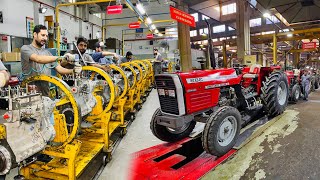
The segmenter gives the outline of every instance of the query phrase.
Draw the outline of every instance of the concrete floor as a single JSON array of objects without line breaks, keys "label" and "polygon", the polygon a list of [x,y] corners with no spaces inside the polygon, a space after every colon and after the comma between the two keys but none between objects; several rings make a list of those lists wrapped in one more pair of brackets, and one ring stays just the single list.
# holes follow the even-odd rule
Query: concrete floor
[{"label": "concrete floor", "polygon": [[[220,179],[313,179],[320,179],[320,168],[319,164],[320,158],[320,153],[317,148],[320,147],[320,113],[320,91],[316,91],[311,94],[308,102],[304,101],[300,101],[296,104],[289,105],[288,110],[280,117],[273,121],[271,126],[259,133],[257,137],[245,145],[234,155],[226,162],[219,166],[201,179],[205,180]],[[135,152],[158,144],[162,142],[153,136],[149,127],[150,119],[155,109],[159,107],[156,91],[152,92],[143,106],[142,110],[138,112],[136,119],[128,129],[128,133],[120,143],[113,156],[113,160],[106,166],[99,179],[115,179],[119,180],[128,179],[128,171],[130,158],[130,154]]]},{"label": "concrete floor", "polygon": [[99,180],[113,179],[114,180],[123,180],[128,179],[128,173],[130,157],[130,154],[155,145],[159,144],[163,142],[155,137],[152,133],[150,129],[150,124],[151,118],[156,109],[160,107],[159,102],[157,95],[157,91],[153,90],[150,94],[146,101],[143,105],[142,109],[137,113],[136,119],[131,125],[128,129],[127,135],[123,138],[113,154],[112,161],[108,163],[99,178]]},{"label": "concrete floor", "polygon": [[320,168],[319,164],[320,158],[320,153],[319,149],[320,145],[320,90],[312,93],[308,101],[300,101],[296,104],[289,106],[287,111],[271,126],[250,142],[243,147],[231,158],[225,163],[221,165],[213,171],[209,173],[202,179],[206,180],[219,179],[279,179],[300,179],[320,179]]}]

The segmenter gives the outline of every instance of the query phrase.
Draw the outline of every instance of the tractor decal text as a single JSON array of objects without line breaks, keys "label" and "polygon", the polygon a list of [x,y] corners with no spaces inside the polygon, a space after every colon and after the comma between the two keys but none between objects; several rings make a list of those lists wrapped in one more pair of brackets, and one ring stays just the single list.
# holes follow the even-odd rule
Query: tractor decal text
[{"label": "tractor decal text", "polygon": [[208,76],[196,78],[190,78],[186,79],[187,83],[189,84],[203,82],[207,82],[215,80],[226,80],[234,78],[237,78],[238,77],[235,72],[229,75],[220,75],[220,73],[213,74]]}]

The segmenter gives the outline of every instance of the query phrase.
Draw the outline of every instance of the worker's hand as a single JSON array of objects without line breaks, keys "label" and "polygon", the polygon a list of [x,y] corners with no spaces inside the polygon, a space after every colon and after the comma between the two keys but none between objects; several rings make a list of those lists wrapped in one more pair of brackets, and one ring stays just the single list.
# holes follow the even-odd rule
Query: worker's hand
[{"label": "worker's hand", "polygon": [[70,64],[74,64],[75,62],[75,58],[76,60],[75,55],[68,53],[66,53],[63,57],[63,58],[62,62],[66,62]]},{"label": "worker's hand", "polygon": [[6,79],[6,75],[4,73],[0,72],[0,88],[5,86],[7,82]]},{"label": "worker's hand", "polygon": [[102,68],[104,71],[108,72],[112,69],[107,65],[103,65]]},{"label": "worker's hand", "polygon": [[79,74],[80,74],[82,70],[82,66],[80,65],[75,65],[75,66],[73,70],[74,73]]},{"label": "worker's hand", "polygon": [[113,55],[115,60],[119,60],[120,59],[118,55],[115,53]]}]

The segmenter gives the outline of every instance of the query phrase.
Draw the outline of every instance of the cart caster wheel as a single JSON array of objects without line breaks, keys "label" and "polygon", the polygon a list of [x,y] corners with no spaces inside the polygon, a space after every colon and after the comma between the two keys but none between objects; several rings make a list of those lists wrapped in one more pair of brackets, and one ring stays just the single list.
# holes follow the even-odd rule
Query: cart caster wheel
[{"label": "cart caster wheel", "polygon": [[18,175],[14,177],[14,180],[25,180],[25,177],[22,175]]},{"label": "cart caster wheel", "polygon": [[136,116],[133,112],[130,116],[130,120],[133,121],[135,120]]},{"label": "cart caster wheel", "polygon": [[111,153],[106,153],[106,155],[104,155],[103,160],[103,166],[105,166],[112,160],[112,156]]},{"label": "cart caster wheel", "polygon": [[123,138],[127,133],[127,128],[122,128],[120,132],[120,137]]},{"label": "cart caster wheel", "polygon": [[138,111],[142,109],[142,105],[140,104],[136,105],[136,108],[134,108]]}]

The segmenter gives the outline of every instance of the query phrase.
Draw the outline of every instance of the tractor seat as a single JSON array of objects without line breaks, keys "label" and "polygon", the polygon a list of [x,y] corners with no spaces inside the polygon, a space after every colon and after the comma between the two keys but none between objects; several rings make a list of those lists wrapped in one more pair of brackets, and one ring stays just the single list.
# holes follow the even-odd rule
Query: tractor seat
[{"label": "tractor seat", "polygon": [[252,78],[257,78],[260,71],[261,65],[257,64],[253,64],[255,65],[251,65],[249,72],[249,73],[244,74],[243,77],[244,78],[249,78],[254,79]]}]

